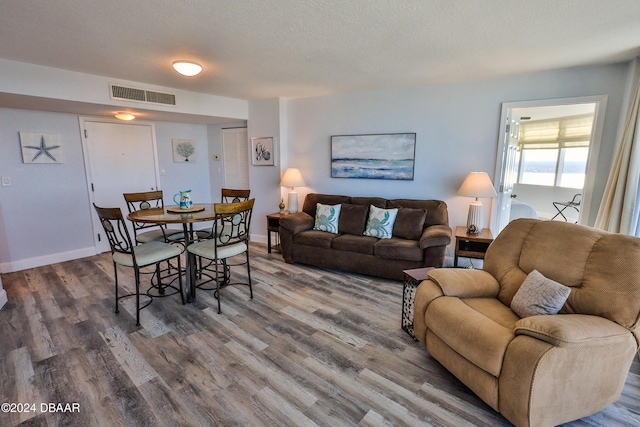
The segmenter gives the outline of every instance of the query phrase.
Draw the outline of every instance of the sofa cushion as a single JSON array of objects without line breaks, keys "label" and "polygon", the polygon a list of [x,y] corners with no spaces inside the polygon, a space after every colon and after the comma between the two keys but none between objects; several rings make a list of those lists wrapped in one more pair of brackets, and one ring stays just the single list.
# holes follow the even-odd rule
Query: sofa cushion
[{"label": "sofa cushion", "polygon": [[388,239],[380,239],[374,246],[374,254],[380,258],[415,261],[423,261],[424,251],[418,247],[418,241],[402,239],[395,237]]},{"label": "sofa cushion", "polygon": [[379,239],[372,237],[360,235],[343,234],[333,239],[331,243],[333,249],[372,255],[374,254],[374,245]]},{"label": "sofa cushion", "polygon": [[418,209],[427,209],[427,216],[425,222],[425,227],[433,225],[448,225],[448,212],[446,203],[444,201],[436,200],[399,199],[388,200],[387,208],[402,207]]},{"label": "sofa cushion", "polygon": [[[507,347],[515,337],[514,328],[515,323],[518,319],[509,308],[496,299],[492,298],[487,298],[480,302],[470,298],[471,304],[467,304],[467,300],[446,296],[433,300],[426,309],[425,320],[428,328],[443,341],[456,352],[480,368],[494,376],[499,377]],[[513,324],[505,325],[505,323],[511,317]]]},{"label": "sofa cushion", "polygon": [[414,240],[419,240],[422,234],[427,213],[427,209],[399,208],[393,228],[393,236],[405,239]]},{"label": "sofa cushion", "polygon": [[560,310],[571,293],[571,289],[557,282],[547,278],[534,269],[527,277],[522,284],[512,300],[511,305],[511,309],[522,318],[537,315],[544,315],[557,314]]},{"label": "sofa cushion", "polygon": [[328,205],[320,203],[317,203],[314,226],[313,230],[325,231],[333,233],[338,233],[338,226],[341,209],[341,204],[333,205]]},{"label": "sofa cushion", "polygon": [[342,205],[338,228],[340,233],[349,234],[360,236],[363,234],[367,220],[369,207],[364,205],[356,205],[347,203],[343,203]]},{"label": "sofa cushion", "polygon": [[387,199],[378,197],[352,197],[350,203],[358,205],[363,205],[369,208],[369,206],[373,205],[379,208],[387,208]]},{"label": "sofa cushion", "polygon": [[313,218],[315,216],[317,203],[320,203],[329,205],[333,205],[345,203],[350,203],[350,196],[335,195],[331,195],[314,193],[306,194],[302,210]]},{"label": "sofa cushion", "polygon": [[388,239],[392,237],[393,226],[397,215],[398,210],[397,208],[391,209],[382,209],[375,206],[371,205],[369,210],[369,214],[365,228],[364,235],[381,238],[382,239]]},{"label": "sofa cushion", "polygon": [[293,243],[308,246],[312,246],[320,248],[330,248],[333,239],[339,235],[323,231],[313,230],[308,230],[299,233],[293,236]]}]

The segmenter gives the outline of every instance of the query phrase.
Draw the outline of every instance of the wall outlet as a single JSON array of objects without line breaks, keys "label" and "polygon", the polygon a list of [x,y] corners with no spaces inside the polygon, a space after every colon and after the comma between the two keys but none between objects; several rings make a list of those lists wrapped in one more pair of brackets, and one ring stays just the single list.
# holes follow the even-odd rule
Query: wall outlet
[{"label": "wall outlet", "polygon": [[3,176],[1,180],[2,182],[2,186],[9,186],[11,185],[11,181],[10,177],[4,176]]}]

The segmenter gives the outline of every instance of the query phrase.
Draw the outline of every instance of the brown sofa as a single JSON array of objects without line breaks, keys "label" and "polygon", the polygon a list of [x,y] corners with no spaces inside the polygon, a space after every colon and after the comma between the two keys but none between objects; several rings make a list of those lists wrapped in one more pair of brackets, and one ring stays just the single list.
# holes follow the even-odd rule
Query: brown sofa
[{"label": "brown sofa", "polygon": [[[517,426],[552,426],[587,416],[604,408],[619,398],[634,356],[637,352],[640,333],[640,239],[618,234],[611,234],[587,227],[563,222],[519,219],[510,223],[492,243],[486,254],[483,270],[451,269],[435,269],[416,291],[414,311],[414,331],[418,340],[425,344],[430,354],[489,405]],[[514,297],[529,273],[535,270],[568,288],[569,296],[558,314],[537,315],[521,318],[510,308]]]},{"label": "brown sofa", "polygon": [[[372,197],[356,197],[311,193],[306,196],[301,212],[289,215],[280,220],[280,236],[283,256],[286,262],[296,262],[368,275],[401,280],[403,276],[402,270],[431,266],[440,268],[443,264],[446,246],[450,243],[452,232],[448,225],[448,213],[446,203],[436,200],[388,199]],[[389,239],[381,239],[363,235],[369,211],[370,204],[380,208],[399,208],[393,231],[393,237]],[[339,229],[337,234],[324,231],[313,230],[317,203],[331,205],[342,204],[339,219]]]}]

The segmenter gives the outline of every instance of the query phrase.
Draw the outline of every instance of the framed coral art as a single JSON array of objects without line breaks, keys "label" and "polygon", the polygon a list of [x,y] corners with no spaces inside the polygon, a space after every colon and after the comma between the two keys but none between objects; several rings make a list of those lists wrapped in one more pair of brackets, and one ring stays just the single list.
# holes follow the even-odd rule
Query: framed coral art
[{"label": "framed coral art", "polygon": [[59,134],[38,133],[28,132],[19,132],[22,152],[23,163],[28,164],[50,164],[63,163],[63,149],[61,139]]},{"label": "framed coral art", "polygon": [[274,152],[274,137],[260,137],[258,138],[251,138],[252,161],[252,165],[257,166],[274,166],[275,153]]},{"label": "framed coral art", "polygon": [[196,144],[194,140],[186,139],[172,139],[173,155],[173,162],[187,162],[192,163],[196,161]]}]

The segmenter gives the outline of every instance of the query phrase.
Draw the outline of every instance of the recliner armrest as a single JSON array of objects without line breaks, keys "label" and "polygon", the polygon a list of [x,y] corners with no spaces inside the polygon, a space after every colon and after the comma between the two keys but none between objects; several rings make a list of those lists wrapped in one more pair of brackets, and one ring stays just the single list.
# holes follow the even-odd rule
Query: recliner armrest
[{"label": "recliner armrest", "polygon": [[456,268],[440,268],[429,271],[428,275],[430,279],[440,287],[444,295],[463,298],[468,298],[497,297],[500,288],[497,280],[489,273],[483,270],[476,270]]},{"label": "recliner armrest", "polygon": [[631,331],[603,317],[579,314],[559,314],[557,315],[540,315],[523,318],[516,323],[514,331],[516,335],[527,335],[541,340],[558,347],[580,347],[608,345],[632,338]]},{"label": "recliner armrest", "polygon": [[428,247],[440,246],[444,246],[448,245],[451,241],[452,232],[451,228],[445,225],[432,225],[424,229],[422,234],[419,240],[419,246],[422,250]]},{"label": "recliner armrest", "polygon": [[298,212],[281,218],[279,222],[280,227],[287,229],[292,235],[294,235],[302,231],[309,230],[313,228],[314,224],[314,218],[304,212]]}]

